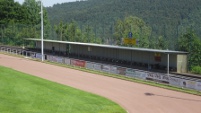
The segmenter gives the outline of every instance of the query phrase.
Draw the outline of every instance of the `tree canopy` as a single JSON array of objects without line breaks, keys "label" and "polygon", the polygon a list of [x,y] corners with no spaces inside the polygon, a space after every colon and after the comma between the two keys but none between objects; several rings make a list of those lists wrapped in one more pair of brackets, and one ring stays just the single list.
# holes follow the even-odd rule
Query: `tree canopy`
[{"label": "tree canopy", "polygon": [[178,50],[183,51],[189,52],[189,58],[188,56],[189,60],[187,61],[189,61],[189,65],[191,69],[194,66],[201,66],[201,41],[198,36],[194,33],[195,32],[191,30],[187,30],[189,31],[183,35],[180,38],[179,36],[178,43]]},{"label": "tree canopy", "polygon": [[27,18],[26,20],[27,15],[26,8],[22,6],[17,2],[14,2],[14,0],[0,0],[0,22],[1,26],[3,24],[8,24],[9,22],[20,23],[26,24],[27,22]]},{"label": "tree canopy", "polygon": [[[40,34],[41,30],[40,26],[41,24],[40,11],[40,2],[38,2],[35,0],[25,0],[25,1],[22,5],[17,2],[16,2],[13,0],[0,0],[0,20],[1,42],[6,44],[17,45],[22,45],[24,41],[23,42],[23,38],[40,38]],[[44,8],[44,21],[45,33],[48,34],[50,26],[49,20],[48,20],[47,16],[47,12]],[[44,36],[47,37],[47,35]]]},{"label": "tree canopy", "polygon": [[[115,29],[114,23],[118,20],[122,20],[127,17],[131,16],[141,18],[151,29],[151,38],[153,42],[152,47],[159,48],[153,44],[157,42],[161,49],[162,48],[175,49],[176,47],[176,42],[177,38],[187,32],[186,29],[191,27],[200,38],[201,34],[200,30],[201,24],[200,18],[201,18],[201,0],[88,0],[86,1],[81,1],[73,2],[69,3],[57,4],[52,7],[47,8],[48,13],[51,24],[57,24],[61,21],[66,22],[70,22],[73,20],[77,22],[79,26],[83,26],[88,25],[93,27],[91,28],[96,28],[97,33],[96,34],[104,38],[111,38],[113,33],[110,29]],[[159,42],[167,42],[163,47]]]}]

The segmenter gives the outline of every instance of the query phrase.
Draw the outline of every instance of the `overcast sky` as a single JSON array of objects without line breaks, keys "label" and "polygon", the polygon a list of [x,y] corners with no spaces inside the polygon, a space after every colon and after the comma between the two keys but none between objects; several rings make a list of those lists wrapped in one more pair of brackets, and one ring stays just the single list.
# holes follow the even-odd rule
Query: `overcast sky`
[{"label": "overcast sky", "polygon": [[[69,2],[80,1],[78,0],[42,0],[43,4],[45,7],[49,6],[53,6],[53,4],[62,3]],[[25,0],[13,0],[22,4],[24,1]]]}]

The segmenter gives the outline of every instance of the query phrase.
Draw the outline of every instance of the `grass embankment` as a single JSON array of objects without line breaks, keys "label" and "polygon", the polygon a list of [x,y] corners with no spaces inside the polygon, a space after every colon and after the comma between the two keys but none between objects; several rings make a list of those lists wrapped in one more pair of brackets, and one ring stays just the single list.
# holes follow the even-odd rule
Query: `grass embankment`
[{"label": "grass embankment", "polygon": [[110,101],[105,98],[78,90],[62,85],[52,82],[39,78],[22,73],[8,68],[2,67],[0,65],[0,112],[3,113],[59,113],[125,113],[127,112],[120,107],[120,106],[115,103]]}]

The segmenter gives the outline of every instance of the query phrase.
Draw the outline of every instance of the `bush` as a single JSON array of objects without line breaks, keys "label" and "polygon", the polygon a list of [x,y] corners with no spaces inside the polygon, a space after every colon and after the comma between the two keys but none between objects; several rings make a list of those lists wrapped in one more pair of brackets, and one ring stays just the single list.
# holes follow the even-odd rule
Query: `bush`
[{"label": "bush", "polygon": [[192,73],[199,74],[201,74],[201,67],[199,66],[195,66],[193,67],[192,68]]}]

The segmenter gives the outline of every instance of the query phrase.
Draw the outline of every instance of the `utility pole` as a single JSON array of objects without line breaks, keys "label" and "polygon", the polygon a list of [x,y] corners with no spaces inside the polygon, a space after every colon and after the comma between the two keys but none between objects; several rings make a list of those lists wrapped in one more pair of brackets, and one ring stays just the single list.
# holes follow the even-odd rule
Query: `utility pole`
[{"label": "utility pole", "polygon": [[41,2],[41,48],[42,60],[43,63],[44,59],[44,52],[43,45],[44,47],[43,43],[44,45],[43,40],[43,7],[42,0],[40,0]]}]

